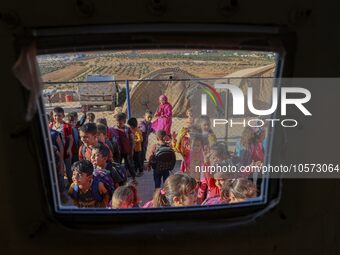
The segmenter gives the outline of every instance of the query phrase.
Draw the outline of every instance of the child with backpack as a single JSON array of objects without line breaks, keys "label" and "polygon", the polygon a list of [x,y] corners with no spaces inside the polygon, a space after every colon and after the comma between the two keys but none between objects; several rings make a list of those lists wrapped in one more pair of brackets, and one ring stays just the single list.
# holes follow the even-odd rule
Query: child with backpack
[{"label": "child with backpack", "polygon": [[137,184],[136,179],[135,181],[136,174],[135,172],[133,163],[134,141],[133,133],[129,127],[125,125],[127,117],[125,113],[122,112],[116,115],[117,126],[114,130],[116,133],[117,139],[119,143],[120,152],[121,154],[120,162],[121,164],[123,159],[126,168],[129,172],[131,177],[132,177],[134,183]]},{"label": "child with backpack", "polygon": [[116,133],[114,129],[115,128],[108,128],[106,118],[99,118],[96,120],[98,133],[98,141],[99,141],[106,144],[110,149],[112,153],[112,161],[116,163],[120,163],[120,155],[119,146],[116,137],[112,137],[117,134]]},{"label": "child with backpack", "polygon": [[107,189],[110,196],[111,197],[114,191],[119,185],[118,183],[120,180],[116,181],[118,182],[114,182],[113,177],[112,179],[111,171],[107,170],[107,163],[109,156],[109,150],[105,145],[101,143],[97,143],[96,145],[92,147],[91,162],[94,166],[94,170],[93,174],[95,178],[99,178],[100,181],[104,184],[106,189]]},{"label": "child with backpack", "polygon": [[174,168],[176,161],[176,157],[174,152],[169,145],[165,140],[167,135],[164,130],[161,130],[156,133],[157,140],[157,144],[154,145],[151,150],[151,154],[148,161],[148,170],[153,169],[153,174],[155,186],[156,189],[161,187],[162,180],[163,178],[163,184],[169,176],[170,172]]},{"label": "child with backpack", "polygon": [[79,160],[85,159],[89,161],[91,160],[92,148],[98,142],[97,133],[97,128],[96,124],[92,123],[87,123],[85,124],[79,128],[79,135],[82,142],[83,143],[79,148],[78,154]]},{"label": "child with backpack", "polygon": [[107,163],[109,168],[113,165],[112,164],[113,157],[115,157],[115,161],[119,160],[119,151],[118,146],[114,146],[111,141],[107,138],[107,130],[108,130],[107,126],[106,126],[102,124],[97,124],[97,141],[105,145],[109,150],[109,158]]},{"label": "child with backpack", "polygon": [[151,124],[152,116],[152,112],[148,110],[147,110],[144,115],[144,120],[139,123],[139,126],[138,126],[141,131],[143,136],[142,147],[142,155],[141,157],[142,161],[142,165],[144,171],[144,162],[146,159],[146,155],[148,144],[149,135],[154,131]]},{"label": "child with backpack", "polygon": [[138,177],[142,176],[143,172],[142,152],[142,146],[143,138],[142,133],[138,127],[137,128],[138,123],[136,118],[130,118],[128,121],[128,125],[129,125],[133,133],[134,137],[134,149],[133,158],[136,174],[137,178]]},{"label": "child with backpack", "polygon": [[123,186],[117,188],[112,197],[111,204],[111,208],[115,209],[138,208],[139,207],[138,202],[139,204],[139,200],[136,187],[130,184]]},{"label": "child with backpack", "polygon": [[94,169],[92,163],[86,160],[80,160],[72,165],[73,176],[72,177],[73,182],[70,187],[68,193],[72,199],[75,205],[80,208],[94,208],[99,207],[104,208],[108,205],[110,197],[108,192],[103,182],[101,182],[98,178],[94,178],[93,173]]},{"label": "child with backpack", "polygon": [[78,155],[79,148],[80,144],[79,132],[77,126],[77,119],[78,117],[76,112],[70,112],[72,113],[68,113],[66,116],[67,123],[71,126],[72,130],[73,139],[72,152],[72,164],[77,161],[79,160]]},{"label": "child with backpack", "polygon": [[53,122],[49,124],[49,128],[54,130],[60,133],[61,137],[64,147],[64,153],[63,157],[66,170],[66,172],[69,184],[73,183],[72,182],[72,170],[71,172],[72,152],[73,141],[74,139],[72,133],[72,126],[67,123],[65,123],[63,119],[65,115],[64,114],[64,109],[60,107],[55,107],[52,114]]}]

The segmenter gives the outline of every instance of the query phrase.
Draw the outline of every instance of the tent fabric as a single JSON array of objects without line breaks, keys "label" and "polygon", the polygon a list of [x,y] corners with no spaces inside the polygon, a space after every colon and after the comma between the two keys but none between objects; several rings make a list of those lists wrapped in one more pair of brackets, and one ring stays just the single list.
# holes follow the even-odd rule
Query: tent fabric
[{"label": "tent fabric", "polygon": [[[163,94],[167,96],[169,101],[173,108],[173,117],[185,117],[186,110],[191,107],[195,113],[200,113],[200,98],[196,97],[200,88],[205,84],[213,85],[213,83],[219,81],[204,81],[193,80],[177,81],[183,79],[197,79],[198,77],[178,68],[163,68],[155,71],[144,77],[132,87],[130,94],[132,115],[138,118],[143,117],[145,111],[150,109],[154,114],[158,106],[158,97]],[[272,84],[275,64],[254,68],[249,68],[238,71],[221,78],[229,83],[240,87],[246,96],[248,86],[252,86],[254,91],[254,107],[261,109],[268,109],[265,107],[270,107],[272,91]],[[210,99],[208,100],[208,109],[216,109]],[[219,112],[215,111],[208,114],[211,117],[218,117]],[[224,102],[225,95],[224,91],[221,95]],[[122,110],[126,113],[126,102]],[[266,79],[257,79],[259,78],[270,77]],[[227,107],[231,107],[230,103]]]}]

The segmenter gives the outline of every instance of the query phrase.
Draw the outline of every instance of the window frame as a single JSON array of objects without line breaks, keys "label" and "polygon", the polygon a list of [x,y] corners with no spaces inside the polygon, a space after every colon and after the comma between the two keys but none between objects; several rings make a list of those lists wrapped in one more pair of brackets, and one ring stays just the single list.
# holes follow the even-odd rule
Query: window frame
[{"label": "window frame", "polygon": [[[95,50],[152,49],[216,49],[270,51],[279,54],[276,72],[277,77],[288,77],[293,67],[292,63],[295,52],[295,35],[284,28],[275,27],[241,26],[232,26],[217,24],[204,25],[192,24],[145,24],[143,25],[130,25],[77,27],[42,29],[33,29],[29,32],[36,42],[38,55]],[[49,216],[54,220],[69,227],[93,227],[97,229],[103,229],[121,224],[131,227],[136,223],[146,225],[156,222],[162,223],[174,221],[184,223],[200,223],[204,226],[214,221],[227,226],[252,221],[274,207],[279,202],[282,188],[281,179],[266,179],[267,195],[265,201],[258,201],[225,205],[186,207],[130,209],[111,210],[103,209],[67,209],[59,210],[60,198],[53,189],[58,190],[54,159],[51,142],[46,124],[46,116],[41,96],[38,103],[38,113],[32,124],[32,132],[37,146],[37,156],[41,161],[41,170],[46,193],[47,204],[46,208]],[[269,144],[270,152],[267,156],[267,162],[271,162],[274,148],[278,151],[274,144]],[[272,129],[270,142],[274,142],[274,129]],[[50,184],[53,179],[55,186]],[[43,148],[37,144],[43,144]]]}]

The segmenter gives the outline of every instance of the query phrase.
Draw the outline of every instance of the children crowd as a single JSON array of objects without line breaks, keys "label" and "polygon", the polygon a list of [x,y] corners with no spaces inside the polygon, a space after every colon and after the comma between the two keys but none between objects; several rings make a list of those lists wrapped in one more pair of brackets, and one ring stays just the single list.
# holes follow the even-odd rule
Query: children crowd
[{"label": "children crowd", "polygon": [[[195,117],[190,109],[187,112],[187,118],[183,127],[176,133],[171,133],[172,117],[172,106],[163,94],[159,99],[160,105],[154,116],[150,111],[146,111],[143,119],[139,124],[136,118],[127,119],[126,113],[119,112],[115,117],[117,125],[109,128],[105,118],[96,119],[94,113],[85,113],[78,121],[78,115],[75,111],[66,115],[62,107],[55,107],[49,118],[49,125],[55,156],[59,191],[63,203],[70,197],[76,207],[85,208],[93,207],[112,208],[145,208],[175,206],[211,205],[226,203],[242,202],[257,196],[257,178],[249,174],[234,174],[223,172],[196,171],[197,166],[228,165],[258,165],[264,162],[265,140],[265,129],[256,129],[246,128],[240,142],[236,146],[234,154],[229,152],[225,143],[218,142],[214,133],[210,126],[210,121],[207,116]],[[136,178],[142,176],[145,170],[153,170],[154,188],[154,195],[146,203],[140,201],[137,189],[138,182]],[[148,138],[151,133],[156,133],[157,143],[152,146],[150,156],[146,160],[146,152],[148,148]],[[175,152],[179,153],[183,159],[178,173],[171,174],[176,162]],[[67,185],[63,180],[67,177]],[[156,120],[152,121],[155,116]]]}]

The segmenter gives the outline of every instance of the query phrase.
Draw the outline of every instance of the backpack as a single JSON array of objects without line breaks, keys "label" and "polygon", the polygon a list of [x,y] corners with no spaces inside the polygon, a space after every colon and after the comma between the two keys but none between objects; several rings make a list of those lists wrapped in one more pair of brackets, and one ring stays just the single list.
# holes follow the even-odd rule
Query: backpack
[{"label": "backpack", "polygon": [[72,128],[72,134],[74,139],[73,143],[76,149],[80,148],[79,147],[79,140],[80,140],[79,138],[79,134],[77,129],[76,128]]},{"label": "backpack", "polygon": [[112,168],[110,169],[112,180],[113,178],[114,183],[118,183],[120,186],[124,185],[127,181],[127,179],[126,170],[124,166],[118,163],[113,162],[112,164]]},{"label": "backpack", "polygon": [[86,147],[83,143],[81,146],[81,154],[84,160],[85,158],[86,160],[85,154],[86,156]]},{"label": "backpack", "polygon": [[103,170],[99,171],[98,170],[94,172],[94,179],[98,181],[98,182],[102,182],[107,190],[110,197],[111,197],[115,189],[114,187],[114,183],[109,171],[107,171]]},{"label": "backpack", "polygon": [[175,166],[176,162],[176,157],[175,153],[170,146],[166,144],[162,144],[156,149],[154,158],[154,162],[152,166],[154,170],[160,173],[162,172],[169,171],[173,170]]},{"label": "backpack", "polygon": [[52,141],[52,143],[55,147],[56,146],[59,150],[57,142],[57,138],[60,137],[60,139],[63,145],[64,145],[61,137],[61,133],[53,129],[50,129],[50,133]]},{"label": "backpack", "polygon": [[[98,186],[99,184],[99,180],[96,178],[94,178],[91,186],[93,193],[92,193],[96,201],[102,202],[103,201],[103,197],[102,196],[99,192]],[[70,195],[72,199],[79,200],[79,187],[76,183],[73,187],[73,190],[71,195]]]}]

